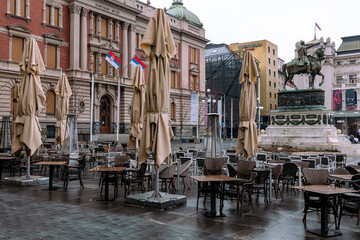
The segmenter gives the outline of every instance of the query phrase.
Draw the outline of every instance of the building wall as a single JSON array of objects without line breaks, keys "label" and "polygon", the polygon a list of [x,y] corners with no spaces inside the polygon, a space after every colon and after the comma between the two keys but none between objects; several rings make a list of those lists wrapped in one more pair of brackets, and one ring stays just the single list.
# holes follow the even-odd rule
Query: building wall
[{"label": "building wall", "polygon": [[[131,65],[127,66],[134,54],[147,62],[146,54],[136,44],[136,35],[143,35],[155,8],[144,3],[133,0],[115,1],[94,1],[76,0],[72,1],[54,0],[47,0],[43,1],[30,1],[29,12],[25,18],[20,18],[7,13],[6,6],[0,10],[0,43],[2,47],[0,51],[0,86],[9,86],[0,89],[0,116],[8,116],[10,108],[10,89],[20,80],[18,64],[10,60],[11,48],[11,37],[13,33],[20,34],[24,37],[36,38],[45,63],[47,44],[56,42],[59,56],[57,68],[52,69],[48,68],[41,76],[42,85],[45,93],[54,89],[61,72],[66,73],[74,94],[70,99],[71,111],[76,103],[83,102],[86,107],[80,112],[79,119],[80,126],[79,133],[89,135],[91,95],[91,77],[90,73],[94,72],[95,85],[94,96],[94,132],[99,134],[100,101],[101,97],[107,95],[111,100],[111,128],[110,133],[116,132],[116,115],[120,114],[120,133],[128,133],[130,124],[129,107],[131,103],[132,94],[131,79],[135,68]],[[176,104],[176,118],[172,125],[179,129],[186,127],[182,131],[190,133],[187,137],[193,137],[190,122],[190,117],[186,116],[190,109],[190,101],[189,76],[196,71],[198,78],[198,91],[200,98],[200,112],[204,109],[205,104],[201,105],[205,95],[205,45],[208,41],[205,37],[205,30],[168,15],[167,18],[179,51],[177,55],[170,62],[172,71],[176,71],[177,81],[177,87],[171,89],[171,101]],[[120,69],[113,74],[104,74],[100,72],[102,62],[100,54],[107,54],[111,49],[120,61]],[[46,3],[61,9],[61,27],[50,26],[44,23],[44,11]],[[109,20],[108,27],[115,26],[115,33],[114,40],[110,37],[100,37],[93,28],[93,21],[97,21],[97,31],[101,25],[100,18]],[[41,112],[39,118],[42,127],[53,126],[56,121],[54,114],[46,114],[45,107]],[[188,46],[196,48],[198,52],[198,61],[193,70],[189,69],[188,52]],[[117,109],[118,85],[119,78],[121,82],[120,101],[120,109]],[[204,129],[204,119],[199,122],[201,129]],[[145,69],[145,77],[149,74]],[[107,71],[112,71],[110,66]]]}]

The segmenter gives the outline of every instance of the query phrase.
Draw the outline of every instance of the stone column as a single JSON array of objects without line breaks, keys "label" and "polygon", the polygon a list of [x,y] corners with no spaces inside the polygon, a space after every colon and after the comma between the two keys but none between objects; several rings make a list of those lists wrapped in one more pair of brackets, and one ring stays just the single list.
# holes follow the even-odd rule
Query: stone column
[{"label": "stone column", "polygon": [[75,69],[79,69],[79,61],[80,45],[79,47],[80,39],[80,17],[81,7],[77,5],[71,5],[69,6],[70,14],[70,68]]},{"label": "stone column", "polygon": [[84,8],[83,9],[81,15],[81,41],[80,45],[81,49],[81,70],[87,71],[87,61],[88,57],[87,50],[87,17],[89,10]]},{"label": "stone column", "polygon": [[[131,24],[130,29],[130,39],[129,48],[130,46],[129,53],[130,53],[129,56],[130,57],[129,62],[133,58],[135,54],[136,36],[136,28],[135,24]],[[135,66],[131,64],[129,64],[129,68],[130,76],[131,78],[135,70]]]},{"label": "stone column", "polygon": [[[129,23],[123,22],[122,25],[123,36],[122,37],[122,62],[121,66],[122,70],[129,64],[128,53],[128,31]],[[122,74],[123,79],[124,78],[128,78],[128,69],[125,69]]]},{"label": "stone column", "polygon": [[115,24],[115,41],[119,42],[119,29],[120,25],[118,21],[116,21]]}]

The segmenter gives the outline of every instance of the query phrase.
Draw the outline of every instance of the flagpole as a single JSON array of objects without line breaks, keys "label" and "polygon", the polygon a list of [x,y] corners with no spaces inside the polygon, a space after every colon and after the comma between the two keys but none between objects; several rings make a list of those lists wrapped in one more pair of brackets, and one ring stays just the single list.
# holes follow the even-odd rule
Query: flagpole
[{"label": "flagpole", "polygon": [[91,73],[91,82],[92,80],[91,85],[91,104],[90,121],[90,142],[93,142],[93,112],[94,96],[94,73]]},{"label": "flagpole", "polygon": [[314,34],[314,40],[316,40],[316,25],[315,23]]},{"label": "flagpole", "polygon": [[120,107],[120,95],[121,85],[120,78],[119,76],[118,83],[118,92],[117,107],[117,132],[116,137],[118,143],[119,140],[119,123]]}]

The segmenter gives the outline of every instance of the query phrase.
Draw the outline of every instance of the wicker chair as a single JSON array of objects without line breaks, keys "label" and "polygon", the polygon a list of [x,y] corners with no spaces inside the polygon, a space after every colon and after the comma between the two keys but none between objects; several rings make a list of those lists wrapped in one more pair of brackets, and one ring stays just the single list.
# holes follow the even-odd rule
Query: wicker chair
[{"label": "wicker chair", "polygon": [[183,180],[184,188],[185,191],[185,183],[189,190],[190,188],[190,187],[188,183],[187,179],[189,172],[192,162],[192,160],[188,160],[188,161],[181,165],[180,172],[180,178]]},{"label": "wicker chair", "polygon": [[[283,184],[282,188],[284,192],[285,184],[288,192],[289,186],[290,183],[290,187],[294,186],[295,184],[298,168],[298,166],[294,163],[289,162],[284,164],[283,163],[283,167],[281,179]],[[291,189],[291,195],[293,191],[296,195],[296,191],[293,189]]]},{"label": "wicker chair", "polygon": [[174,173],[175,175],[177,165],[175,164],[171,164],[173,165],[167,166],[161,170],[160,170],[159,174],[159,178],[162,182],[162,187],[164,182],[165,182],[165,191],[169,190],[168,189],[167,184],[167,180],[169,180],[169,189],[170,187],[170,182],[173,187],[173,192],[177,191],[176,190],[174,179]]},{"label": "wicker chair", "polygon": [[276,165],[272,170],[272,180],[273,178],[272,185],[273,189],[275,192],[275,196],[277,199],[277,192],[279,192],[282,200],[284,200],[283,195],[283,190],[280,189],[280,186],[281,174],[283,171],[283,165]]},{"label": "wicker chair", "polygon": [[353,174],[358,174],[359,172],[352,166],[346,166],[345,168],[349,173],[355,175]]},{"label": "wicker chair", "polygon": [[[328,180],[329,173],[327,169],[311,169],[307,168],[303,170],[303,171],[305,179],[306,180],[304,184],[309,185],[325,185],[329,183]],[[320,210],[321,208],[321,202],[320,198],[316,195],[315,195],[310,192],[304,192],[304,198],[305,202],[303,222],[305,227],[306,227],[306,219],[307,213]],[[338,211],[337,198],[335,197],[329,197],[328,201],[329,207],[329,211],[334,215],[335,219],[335,226],[337,230],[339,226],[337,219],[338,217]]]},{"label": "wicker chair", "polygon": [[[342,202],[340,206],[339,227],[340,225],[341,217],[346,214],[350,214],[352,216],[353,214],[357,215],[357,225],[359,225],[360,219],[360,194],[358,193],[347,193],[342,195]],[[352,177],[351,181],[352,187],[356,190],[360,190],[360,174],[357,174]]]},{"label": "wicker chair", "polygon": [[140,169],[138,171],[132,172],[124,178],[124,188],[125,186],[124,196],[126,197],[132,190],[133,185],[135,185],[140,188],[140,189],[143,193],[145,191],[144,180],[147,164],[146,162],[145,162],[140,165]]}]

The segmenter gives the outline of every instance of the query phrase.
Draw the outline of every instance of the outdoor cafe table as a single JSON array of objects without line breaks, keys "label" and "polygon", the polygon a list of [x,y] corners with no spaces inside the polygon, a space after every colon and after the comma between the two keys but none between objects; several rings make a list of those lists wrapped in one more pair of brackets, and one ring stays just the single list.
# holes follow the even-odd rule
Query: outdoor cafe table
[{"label": "outdoor cafe table", "polygon": [[0,155],[0,180],[2,179],[3,163],[3,162],[8,161],[10,165],[11,160],[12,161],[17,159],[16,158],[15,156],[8,156]]},{"label": "outdoor cafe table", "polygon": [[308,185],[306,186],[298,186],[292,187],[292,188],[300,190],[307,192],[311,192],[313,196],[314,195],[320,197],[321,205],[321,229],[309,230],[307,231],[319,236],[326,237],[338,236],[342,235],[340,232],[336,231],[329,231],[328,226],[328,199],[329,197],[351,192],[358,192],[355,190],[349,189],[347,188],[335,187],[327,185]]},{"label": "outdoor cafe table", "polygon": [[222,213],[222,208],[220,205],[220,213],[221,214],[217,215],[216,206],[216,183],[219,182],[235,182],[240,181],[240,179],[229,177],[225,175],[206,175],[202,176],[191,176],[189,177],[199,182],[210,182],[211,190],[211,210],[203,213],[205,217],[222,217],[226,216]]},{"label": "outdoor cafe table", "polygon": [[[109,199],[109,173],[116,173],[124,171],[127,168],[123,167],[96,167],[91,169],[88,171],[96,172],[100,172],[105,174],[104,178],[105,184],[105,199],[103,200],[108,201]],[[115,197],[114,198],[115,200]]]},{"label": "outdoor cafe table", "polygon": [[330,176],[329,174],[329,178],[336,181],[338,184],[336,185],[338,185],[345,182],[346,183],[352,182],[351,181],[351,180],[353,176],[352,174],[340,175],[331,174]]},{"label": "outdoor cafe table", "polygon": [[68,162],[62,161],[42,161],[34,164],[35,165],[44,166],[48,166],[50,167],[49,180],[49,191],[54,190],[58,189],[56,188],[54,188],[53,185],[53,178],[54,168],[57,166],[62,166],[66,164]]}]

